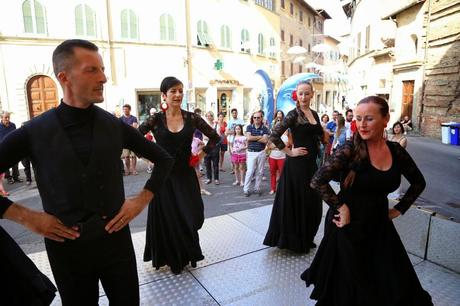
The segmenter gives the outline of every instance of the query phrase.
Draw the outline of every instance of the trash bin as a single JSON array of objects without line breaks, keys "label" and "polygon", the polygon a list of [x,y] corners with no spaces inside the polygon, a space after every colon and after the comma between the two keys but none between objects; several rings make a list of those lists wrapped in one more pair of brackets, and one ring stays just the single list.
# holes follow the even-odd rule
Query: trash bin
[{"label": "trash bin", "polygon": [[450,126],[451,122],[446,122],[448,123],[441,123],[441,129],[442,143],[446,144],[450,144],[450,135],[451,131],[450,130]]},{"label": "trash bin", "polygon": [[451,133],[450,136],[450,141],[452,145],[460,145],[460,123],[450,124]]}]

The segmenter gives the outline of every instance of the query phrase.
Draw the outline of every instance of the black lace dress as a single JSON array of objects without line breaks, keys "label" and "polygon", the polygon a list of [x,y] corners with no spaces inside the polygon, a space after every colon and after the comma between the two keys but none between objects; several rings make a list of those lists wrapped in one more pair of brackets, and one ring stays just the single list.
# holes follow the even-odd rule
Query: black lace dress
[{"label": "black lace dress", "polygon": [[[398,143],[386,142],[392,154],[392,165],[390,169],[383,171],[376,169],[369,161],[363,162],[357,167],[356,162],[353,167],[356,171],[354,183],[346,190],[342,190],[337,196],[328,183],[334,177],[341,177],[342,184],[352,164],[353,144],[349,142],[339,149],[313,177],[312,186],[320,192],[323,198],[330,206],[326,219],[326,227],[325,234],[311,265],[301,276],[307,285],[315,285],[310,298],[318,301],[316,305],[339,306],[417,306],[432,305],[431,297],[422,287],[392,221],[388,218],[388,202],[387,195],[399,186],[402,173],[410,183],[410,187],[395,208],[403,214],[421,193],[426,185],[423,176],[408,153]],[[332,222],[333,215],[337,213],[336,209],[341,203],[346,203],[350,210],[351,223],[342,228],[338,228]]]},{"label": "black lace dress", "polygon": [[144,254],[144,261],[152,261],[152,265],[158,269],[162,266],[168,265],[174,273],[179,273],[189,263],[195,266],[196,262],[204,258],[200,246],[198,232],[204,221],[204,208],[199,186],[195,171],[189,164],[192,140],[195,129],[199,130],[211,139],[203,150],[208,153],[220,139],[216,132],[199,116],[187,111],[182,111],[184,126],[181,131],[174,133],[168,130],[165,116],[162,112],[148,118],[138,129],[144,134],[151,130],[157,143],[175,158],[175,163],[172,171],[162,187],[155,195],[148,208],[148,216],[146,234],[146,242]]},{"label": "black lace dress", "polygon": [[264,241],[264,245],[288,249],[300,253],[308,253],[313,246],[313,239],[318,229],[322,215],[322,202],[319,195],[310,186],[310,181],[317,168],[316,160],[318,154],[319,140],[323,132],[318,115],[312,111],[317,124],[311,124],[301,119],[298,111],[294,109],[287,114],[284,120],[273,129],[269,139],[281,150],[285,146],[280,136],[289,128],[292,135],[294,147],[306,147],[309,153],[305,156],[291,157],[287,156],[280,176],[269,225]]}]

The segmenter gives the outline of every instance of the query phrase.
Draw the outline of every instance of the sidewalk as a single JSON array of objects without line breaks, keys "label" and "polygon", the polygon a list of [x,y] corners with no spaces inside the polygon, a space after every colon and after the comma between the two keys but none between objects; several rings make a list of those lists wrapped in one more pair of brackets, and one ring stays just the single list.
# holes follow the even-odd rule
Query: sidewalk
[{"label": "sidewalk", "polygon": [[[262,242],[268,226],[272,205],[257,208],[206,219],[200,234],[201,245],[205,258],[196,268],[189,267],[180,275],[173,275],[167,267],[157,271],[149,264],[142,261],[145,238],[145,232],[139,232],[132,235],[136,254],[139,277],[141,301],[142,305],[284,305],[314,305],[316,301],[308,300],[312,287],[306,288],[304,282],[300,280],[300,275],[310,264],[314,256],[314,251],[307,255],[297,255],[290,252],[264,246]],[[423,287],[430,293],[436,306],[449,306],[460,305],[460,275],[415,255],[409,254]],[[45,251],[28,255],[41,271],[53,279]],[[100,305],[109,305],[101,287],[100,292]],[[314,240],[318,245],[323,235],[323,224]],[[397,227],[403,237],[411,232],[401,233],[411,228]],[[59,296],[52,305],[60,305]]]}]

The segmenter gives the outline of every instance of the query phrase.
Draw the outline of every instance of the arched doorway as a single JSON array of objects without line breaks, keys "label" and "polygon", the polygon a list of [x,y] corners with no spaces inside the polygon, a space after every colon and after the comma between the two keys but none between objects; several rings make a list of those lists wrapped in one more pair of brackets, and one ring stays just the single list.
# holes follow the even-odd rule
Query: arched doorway
[{"label": "arched doorway", "polygon": [[29,110],[30,118],[36,117],[42,113],[57,106],[58,104],[58,95],[57,88],[55,83],[50,77],[42,75],[38,75],[30,79],[27,85],[27,90]]}]

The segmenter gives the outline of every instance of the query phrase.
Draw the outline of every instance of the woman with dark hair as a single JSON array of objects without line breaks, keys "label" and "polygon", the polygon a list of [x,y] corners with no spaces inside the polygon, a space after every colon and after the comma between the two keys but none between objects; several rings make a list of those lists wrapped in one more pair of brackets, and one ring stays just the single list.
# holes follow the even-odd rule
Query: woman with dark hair
[{"label": "woman with dark hair", "polygon": [[330,120],[329,116],[327,114],[323,114],[321,117],[321,124],[324,129],[326,129],[326,127],[328,123]]},{"label": "woman with dark hair", "polygon": [[[307,285],[315,285],[310,298],[318,300],[317,305],[337,305],[362,306],[366,305],[387,306],[418,306],[433,305],[429,294],[422,288],[408,256],[391,220],[406,212],[425,187],[425,179],[408,153],[398,143],[387,141],[383,138],[383,132],[389,120],[389,107],[385,100],[377,96],[369,96],[360,101],[356,109],[357,133],[354,134],[353,142],[348,142],[336,151],[320,170],[314,176],[311,182],[311,187],[317,190],[330,208],[327,214],[325,234],[311,265],[301,276]],[[410,188],[395,207],[389,209],[387,195],[399,186],[402,173],[410,183]],[[337,176],[341,177],[341,191],[337,195],[329,185],[330,180]]]},{"label": "woman with dark hair", "polygon": [[162,266],[166,265],[170,266],[173,273],[178,274],[189,262],[195,268],[196,262],[204,258],[199,243],[198,231],[204,222],[204,209],[198,180],[193,167],[190,165],[191,145],[194,132],[197,128],[209,138],[207,145],[198,153],[200,157],[211,150],[219,141],[219,137],[213,128],[208,125],[201,117],[193,113],[180,109],[183,97],[183,83],[174,77],[167,77],[161,83],[160,90],[163,101],[161,105],[163,111],[149,117],[138,129],[144,134],[151,130],[157,142],[176,159],[171,173],[148,207],[148,217],[146,235],[146,244],[144,254],[144,261],[152,261],[152,265],[158,269]]},{"label": "woman with dark hair", "polygon": [[402,123],[398,121],[393,124],[392,131],[392,135],[389,136],[388,140],[390,141],[397,142],[404,148],[408,147],[407,146],[407,138],[403,135],[405,134],[405,130],[403,125]]},{"label": "woman with dark hair", "polygon": [[283,120],[285,116],[283,111],[281,110],[277,110],[277,111],[273,120],[272,121],[271,126],[272,130],[275,126],[277,124],[283,121]]},{"label": "woman with dark hair", "polygon": [[[322,204],[319,196],[310,186],[310,180],[317,169],[316,160],[318,152],[319,140],[323,133],[318,114],[310,108],[310,101],[314,94],[313,85],[307,81],[302,81],[297,84],[296,90],[297,94],[296,108],[288,113],[282,122],[274,127],[270,136],[270,140],[276,147],[287,155],[279,180],[268,230],[264,240],[265,245],[278,247],[282,249],[287,249],[300,253],[308,253],[311,248],[315,247],[313,240],[319,226],[322,215]],[[292,148],[287,147],[281,137],[288,128],[292,136]]]}]

